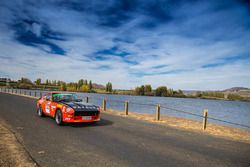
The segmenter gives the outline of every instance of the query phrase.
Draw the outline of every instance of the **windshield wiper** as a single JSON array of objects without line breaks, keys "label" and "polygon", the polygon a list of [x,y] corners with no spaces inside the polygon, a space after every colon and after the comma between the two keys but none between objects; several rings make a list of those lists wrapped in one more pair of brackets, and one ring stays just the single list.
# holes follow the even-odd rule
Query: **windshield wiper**
[{"label": "windshield wiper", "polygon": [[70,100],[65,99],[61,99],[56,102],[66,102]]}]

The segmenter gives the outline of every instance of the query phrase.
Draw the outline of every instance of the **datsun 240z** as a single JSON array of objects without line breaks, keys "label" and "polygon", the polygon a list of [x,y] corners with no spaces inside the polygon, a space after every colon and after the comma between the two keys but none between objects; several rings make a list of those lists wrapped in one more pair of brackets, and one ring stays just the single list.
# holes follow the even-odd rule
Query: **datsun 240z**
[{"label": "datsun 240z", "polygon": [[67,93],[51,92],[40,98],[37,102],[37,112],[38,116],[42,117],[45,116],[49,116],[55,119],[56,124],[61,125],[66,122],[72,123],[87,122],[96,122],[100,121],[100,108],[97,106],[91,104],[85,103],[80,99],[78,98],[76,94],[72,93]]}]

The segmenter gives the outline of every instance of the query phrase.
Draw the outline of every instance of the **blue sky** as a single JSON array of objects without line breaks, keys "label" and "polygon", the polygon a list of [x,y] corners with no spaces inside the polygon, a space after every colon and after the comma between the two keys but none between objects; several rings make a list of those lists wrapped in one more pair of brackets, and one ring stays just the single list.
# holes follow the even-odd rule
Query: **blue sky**
[{"label": "blue sky", "polygon": [[246,1],[227,0],[223,1],[217,0],[192,0],[188,1],[184,0],[88,0],[81,1],[73,0],[46,0],[42,1],[2,0],[0,4],[0,77],[8,76],[14,79],[18,79],[22,76],[35,80],[37,78],[70,81],[75,81],[82,78],[91,80],[95,82],[104,84],[111,80],[114,88],[124,88],[129,89],[142,84],[151,84],[154,88],[163,84],[174,89],[197,90],[215,90],[238,86],[250,87],[250,3]]}]

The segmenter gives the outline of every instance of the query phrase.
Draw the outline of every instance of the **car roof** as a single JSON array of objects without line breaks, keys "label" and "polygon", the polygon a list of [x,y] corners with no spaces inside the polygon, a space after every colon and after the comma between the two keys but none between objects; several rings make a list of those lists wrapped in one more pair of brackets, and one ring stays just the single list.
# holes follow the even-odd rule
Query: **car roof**
[{"label": "car roof", "polygon": [[48,92],[45,94],[49,95],[60,94],[74,94],[76,93],[66,92]]}]

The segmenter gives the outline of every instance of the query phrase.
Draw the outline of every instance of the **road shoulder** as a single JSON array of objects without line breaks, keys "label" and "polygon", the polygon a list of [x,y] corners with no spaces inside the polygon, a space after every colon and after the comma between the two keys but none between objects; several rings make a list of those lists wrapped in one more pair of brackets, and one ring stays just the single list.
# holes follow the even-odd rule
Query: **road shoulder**
[{"label": "road shoulder", "polygon": [[0,166],[3,167],[8,167],[12,166],[21,167],[34,167],[38,166],[32,159],[26,151],[25,149],[20,143],[13,132],[10,129],[6,123],[1,119],[0,120],[0,139],[1,137],[0,144]]}]

